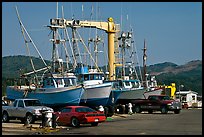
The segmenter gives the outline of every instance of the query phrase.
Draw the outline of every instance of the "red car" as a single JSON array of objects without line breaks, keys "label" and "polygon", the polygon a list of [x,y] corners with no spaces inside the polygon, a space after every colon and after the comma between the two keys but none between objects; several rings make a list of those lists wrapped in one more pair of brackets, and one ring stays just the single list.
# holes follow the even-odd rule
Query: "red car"
[{"label": "red car", "polygon": [[103,122],[106,120],[106,117],[104,113],[99,111],[97,111],[93,109],[86,106],[67,106],[65,107],[59,111],[54,113],[57,117],[56,123],[57,122],[58,124],[69,125],[70,125],[74,127],[79,127],[81,123],[82,124],[89,124],[89,123],[93,126],[97,126],[99,122],[100,123]]}]

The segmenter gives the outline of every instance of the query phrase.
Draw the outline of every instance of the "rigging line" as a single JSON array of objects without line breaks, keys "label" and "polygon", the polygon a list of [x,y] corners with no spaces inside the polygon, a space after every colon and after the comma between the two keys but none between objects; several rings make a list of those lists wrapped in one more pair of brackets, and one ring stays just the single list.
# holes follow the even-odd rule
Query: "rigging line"
[{"label": "rigging line", "polygon": [[[134,53],[136,53],[136,52],[134,52],[134,49],[132,48],[132,51],[131,51],[132,52],[131,54],[132,54],[132,57],[130,57],[132,60],[131,61],[133,61],[131,62],[133,64],[132,66],[133,66],[133,68],[135,72],[136,79],[139,79],[138,76],[137,72],[135,68],[136,66],[134,66],[135,63],[134,62],[135,62]],[[130,52],[130,50],[129,51]],[[133,47],[133,46],[132,46]],[[129,54],[130,54],[130,53]]]},{"label": "rigging line", "polygon": [[[21,21],[20,16],[18,12],[17,8],[16,6],[16,10],[19,22],[21,27],[21,31],[23,35],[24,39],[27,49],[28,54],[30,59],[31,65],[34,71],[35,72],[36,72],[36,70],[34,66],[33,60],[32,60],[29,48],[28,44],[28,40],[27,39],[25,35],[25,31],[22,25],[23,25]],[[36,73],[35,73],[34,73],[36,77],[37,77]],[[32,40],[29,41],[30,43],[31,41]]]},{"label": "rigging line", "polygon": [[132,43],[132,47],[131,45],[132,49],[131,53],[132,51],[131,55],[132,54],[131,56],[133,57],[129,57],[132,59],[133,69],[134,69],[136,78],[139,79],[138,76],[137,72],[135,68],[137,66],[134,66],[135,63],[133,62],[137,62],[136,61],[134,57],[134,53],[136,53],[134,50],[134,46],[133,48],[134,45]]},{"label": "rigging line", "polygon": [[[67,30],[67,27],[65,26],[64,30],[65,36],[65,40],[66,38],[65,42],[68,41],[69,43],[69,44],[71,51],[73,59],[73,62],[72,63],[76,62],[76,59],[73,52],[72,45],[70,41],[71,41]],[[64,19],[64,14],[63,7],[62,5],[62,16]],[[69,64],[68,60],[69,62],[69,57],[66,58],[68,58],[67,61],[67,65],[69,69]],[[68,57],[69,55],[69,54],[67,51]],[[67,49],[67,48],[66,47],[66,49]]]},{"label": "rigging line", "polygon": [[[98,18],[98,12],[97,14],[98,10],[97,12],[98,3],[96,1],[96,22]],[[97,38],[97,28],[94,30],[96,30],[95,34],[96,33],[95,37],[96,36],[95,38]]]},{"label": "rigging line", "polygon": [[[66,45],[66,38],[64,38],[65,42],[63,44],[65,51],[66,56],[66,60],[67,70],[69,70],[69,56],[70,56],[67,50]],[[62,18],[64,18],[64,10],[62,5]],[[64,30],[63,33],[64,37],[66,34],[66,32]]]},{"label": "rigging line", "polygon": [[[59,44],[55,44],[56,45],[56,58],[59,59],[59,51],[58,51],[58,46]],[[54,35],[55,37],[54,37],[54,40],[57,40],[57,38],[59,37],[59,32],[58,29],[56,29],[56,35]],[[54,31],[55,32],[55,31]],[[55,42],[55,41],[54,41]]]},{"label": "rigging line", "polygon": [[76,57],[74,56],[74,52],[72,47],[71,40],[68,34],[67,27],[65,25],[65,33],[68,40],[71,51],[73,59],[73,63],[76,62]]},{"label": "rigging line", "polygon": [[[29,34],[25,28],[21,20],[20,20],[19,21],[23,28],[30,40],[35,49],[40,57],[42,61],[43,62],[47,69],[50,73],[53,78],[53,75],[50,70],[51,69],[46,63],[39,51],[36,46]],[[16,11],[19,18],[20,19],[20,15],[19,17],[18,11],[16,6]]]},{"label": "rigging line", "polygon": [[[18,12],[17,8],[16,6],[16,11],[19,21],[20,25],[22,29],[27,35],[30,40],[30,41],[33,45],[35,49],[39,55],[44,64],[47,68],[49,71],[50,69],[44,60],[37,48],[35,44],[27,31],[24,26],[20,18],[20,16]],[[33,67],[34,67],[34,65],[32,62]],[[35,68],[32,68],[34,69],[35,72]],[[26,41],[25,40],[25,42],[26,42]]]},{"label": "rigging line", "polygon": [[[78,41],[76,42],[78,53],[79,54],[79,60],[83,68],[83,65],[82,64],[81,52],[80,52],[79,46],[78,46]],[[79,39],[80,42],[82,40],[82,38]],[[77,29],[74,30],[78,33]],[[79,34],[78,34],[79,35]]]},{"label": "rigging line", "polygon": [[[66,43],[67,42],[63,41],[62,44],[64,48],[66,56],[67,69],[69,70],[69,66],[68,65],[69,57],[68,59],[69,55],[66,47]],[[59,34],[59,38],[61,42],[61,36]],[[62,67],[61,64],[60,67]],[[65,33],[65,32],[64,31],[64,33]]]},{"label": "rigging line", "polygon": [[[140,64],[139,61],[138,54],[136,54],[136,59],[137,61],[136,62],[138,65],[139,72],[141,80],[142,82],[143,78],[141,71],[141,68],[139,64]],[[136,44],[133,43],[134,50],[137,52],[137,48]],[[135,33],[133,36],[133,41],[135,41],[135,36],[134,38]],[[133,28],[132,31],[133,33]]]},{"label": "rigging line", "polygon": [[[82,2],[82,20],[86,19],[84,17],[84,6]],[[85,54],[84,59],[84,65],[87,65],[87,59]],[[82,36],[84,36],[84,30],[85,30],[83,25],[82,28]]]},{"label": "rigging line", "polygon": [[[92,22],[93,12],[94,12],[93,9],[94,11],[93,6],[92,4],[91,8],[91,12],[90,19]],[[92,69],[92,63],[91,58],[89,53],[89,62]],[[90,37],[91,33],[92,29],[91,30],[91,25],[90,23],[89,36],[89,40],[91,36]],[[88,47],[91,52],[92,52],[90,44],[89,47]]]},{"label": "rigging line", "polygon": [[94,60],[94,59],[91,54],[84,42],[80,35],[78,31],[76,30],[77,33],[80,38],[81,41],[84,46],[89,54],[90,54],[90,56],[94,63],[96,68],[97,68],[99,72],[101,72],[98,66]]}]

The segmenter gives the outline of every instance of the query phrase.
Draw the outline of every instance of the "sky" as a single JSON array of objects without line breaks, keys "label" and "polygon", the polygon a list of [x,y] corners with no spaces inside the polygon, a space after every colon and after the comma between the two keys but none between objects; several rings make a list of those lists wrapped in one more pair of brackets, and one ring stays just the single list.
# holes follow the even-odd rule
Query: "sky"
[{"label": "sky", "polygon": [[[147,65],[150,65],[167,62],[171,62],[178,65],[182,65],[193,60],[202,60],[202,2],[58,2],[58,16],[61,17],[61,8],[63,5],[64,14],[65,18],[71,20],[72,18],[82,20],[84,19],[89,20],[94,20],[107,21],[107,18],[112,17],[115,23],[120,25],[121,30],[128,31],[132,28],[134,36],[134,46],[136,46],[138,58],[138,63],[142,65],[143,47],[145,38],[147,50]],[[57,10],[57,2],[2,2],[2,57],[18,55],[27,55],[26,48],[20,27],[15,9],[16,5],[21,18],[24,25],[38,48],[44,59],[51,59],[51,53],[52,47],[48,37],[49,37],[50,30],[44,26],[51,24],[50,23],[50,18],[56,18]],[[81,31],[83,37],[94,36],[96,33],[101,34],[104,40],[104,47],[107,46],[107,33],[96,30],[91,30]],[[99,58],[97,62],[102,63],[104,58]]]}]

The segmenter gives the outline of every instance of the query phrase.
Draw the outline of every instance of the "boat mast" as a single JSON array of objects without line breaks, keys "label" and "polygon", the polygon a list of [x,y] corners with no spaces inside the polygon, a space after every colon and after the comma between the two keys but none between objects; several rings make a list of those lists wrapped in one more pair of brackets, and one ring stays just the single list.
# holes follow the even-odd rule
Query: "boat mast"
[{"label": "boat mast", "polygon": [[51,25],[58,26],[62,28],[67,27],[80,27],[95,28],[103,30],[107,32],[108,36],[108,50],[109,64],[108,69],[109,67],[109,80],[115,80],[115,60],[114,47],[115,33],[120,31],[118,26],[114,23],[113,18],[109,17],[107,22],[95,21],[88,21],[70,20],[66,20],[61,18],[55,19],[51,19]]},{"label": "boat mast", "polygon": [[145,40],[144,41],[144,48],[142,49],[143,51],[143,76],[144,74],[143,79],[144,77],[143,81],[143,85],[146,89],[147,87],[147,80],[146,67],[146,62],[147,58],[146,51],[147,50]]}]

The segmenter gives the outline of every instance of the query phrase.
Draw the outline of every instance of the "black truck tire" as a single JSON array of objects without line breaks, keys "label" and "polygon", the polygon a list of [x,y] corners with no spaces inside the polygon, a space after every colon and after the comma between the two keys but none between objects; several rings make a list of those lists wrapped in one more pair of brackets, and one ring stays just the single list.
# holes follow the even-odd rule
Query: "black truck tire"
[{"label": "black truck tire", "polygon": [[134,108],[133,108],[136,113],[141,113],[142,112],[140,106],[139,105],[135,105]]}]

